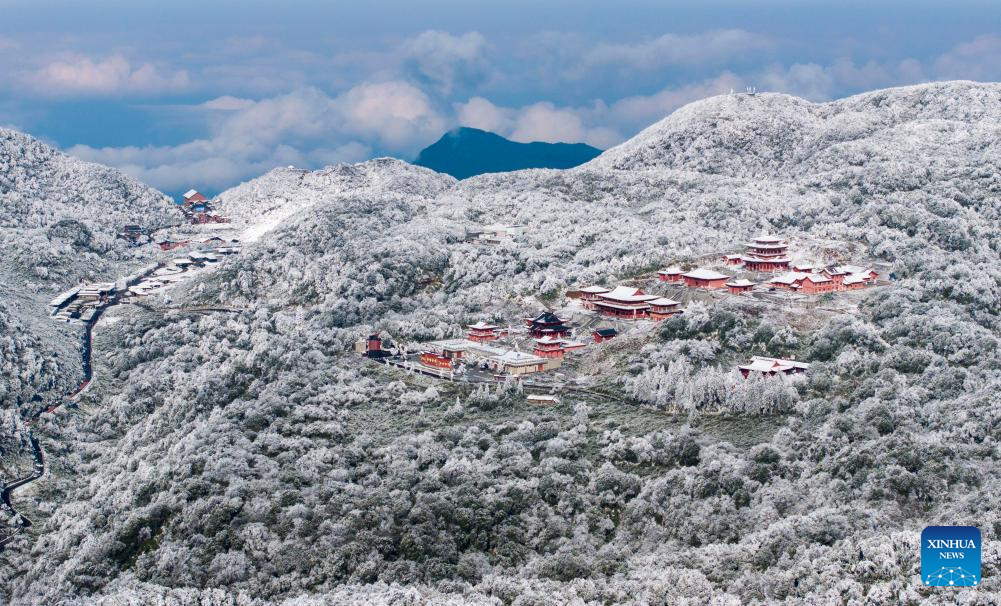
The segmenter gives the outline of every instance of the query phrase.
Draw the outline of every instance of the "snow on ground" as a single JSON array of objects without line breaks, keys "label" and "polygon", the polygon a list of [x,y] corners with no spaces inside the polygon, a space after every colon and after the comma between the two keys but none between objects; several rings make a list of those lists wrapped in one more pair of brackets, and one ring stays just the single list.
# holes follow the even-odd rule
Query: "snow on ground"
[{"label": "snow on ground", "polygon": [[242,233],[239,239],[243,242],[252,242],[256,241],[263,235],[272,230],[284,221],[301,210],[312,204],[301,205],[289,204],[288,205],[276,205],[271,212],[263,215],[255,222],[251,223]]}]

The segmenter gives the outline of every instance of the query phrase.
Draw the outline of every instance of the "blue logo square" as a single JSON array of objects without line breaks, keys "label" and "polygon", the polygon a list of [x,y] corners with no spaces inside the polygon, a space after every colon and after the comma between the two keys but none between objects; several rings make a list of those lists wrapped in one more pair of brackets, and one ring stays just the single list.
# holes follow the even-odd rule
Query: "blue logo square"
[{"label": "blue logo square", "polygon": [[921,570],[922,582],[927,586],[959,586],[963,587],[978,586],[981,581],[981,566],[982,556],[981,533],[978,528],[971,526],[930,526],[925,528],[921,535]]}]

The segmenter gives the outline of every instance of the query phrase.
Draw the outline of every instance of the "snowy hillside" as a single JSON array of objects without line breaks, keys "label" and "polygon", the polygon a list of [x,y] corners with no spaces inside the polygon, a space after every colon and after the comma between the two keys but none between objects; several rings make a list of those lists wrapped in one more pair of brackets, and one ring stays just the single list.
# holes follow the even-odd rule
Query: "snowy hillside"
[{"label": "snowy hillside", "polygon": [[[959,82],[876,92],[824,105],[773,94],[716,97],[687,107],[579,168],[482,175],[462,182],[396,161],[382,160],[316,171],[278,170],[220,195],[222,213],[260,237],[237,258],[171,293],[199,314],[116,307],[95,344],[99,382],[81,397],[81,412],[43,415],[37,431],[58,454],[26,511],[45,522],[0,554],[0,599],[17,604],[57,601],[67,596],[120,605],[164,596],[178,602],[589,604],[626,603],[951,603],[958,595],[930,592],[919,584],[919,531],[929,524],[976,524],[985,536],[984,584],[957,597],[973,603],[976,591],[998,594],[1001,481],[997,472],[1001,385],[1001,187],[997,174],[1001,86]],[[350,351],[355,340],[376,330],[403,344],[458,336],[476,320],[516,325],[545,305],[575,311],[564,295],[575,286],[633,281],[660,290],[651,273],[669,264],[709,264],[764,230],[794,241],[799,255],[832,264],[864,257],[894,276],[877,288],[798,302],[791,298],[758,305],[736,298],[689,298],[685,313],[659,324],[647,323],[580,356],[560,371],[587,384],[550,408],[534,406],[512,385],[470,387],[365,361]],[[744,381],[733,368],[753,355],[781,356],[813,364],[800,383]],[[468,239],[467,231],[495,223],[524,224],[526,232],[490,246]],[[10,346],[22,358],[31,343]]]},{"label": "snowy hillside", "polygon": [[[825,104],[814,104],[783,94],[733,95],[717,96],[688,105],[584,166],[596,169],[621,169],[666,168],[740,177],[766,176],[800,178],[807,185],[824,178],[831,169],[844,176],[867,172],[871,176],[900,178],[914,167],[944,170],[954,161],[961,165],[975,159],[986,163],[984,174],[997,172],[999,158],[997,113],[1001,100],[1001,85],[954,81],[873,92]],[[919,185],[924,175],[913,174],[914,185]]]},{"label": "snowy hillside", "polygon": [[331,197],[359,193],[378,192],[382,195],[396,197],[413,194],[431,199],[455,183],[453,178],[392,159],[383,158],[356,165],[338,165],[315,171],[307,171],[293,168],[275,169],[265,175],[220,194],[218,207],[223,215],[232,218],[235,228],[245,230],[244,241],[253,241],[282,222],[301,211]]},{"label": "snowy hillside", "polygon": [[113,169],[72,158],[24,134],[0,128],[0,259],[0,378],[0,401],[17,405],[51,391],[63,390],[79,381],[78,336],[65,326],[57,326],[46,318],[48,301],[56,294],[84,279],[94,279],[139,265],[151,255],[148,249],[131,249],[115,235],[130,223],[151,231],[180,221],[168,197]]}]

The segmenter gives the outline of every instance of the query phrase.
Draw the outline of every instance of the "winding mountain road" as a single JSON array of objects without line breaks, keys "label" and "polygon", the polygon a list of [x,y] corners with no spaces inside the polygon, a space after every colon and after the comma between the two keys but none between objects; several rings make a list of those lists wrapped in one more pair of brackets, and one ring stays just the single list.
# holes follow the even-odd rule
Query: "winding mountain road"
[{"label": "winding mountain road", "polygon": [[14,491],[44,476],[44,455],[39,443],[32,433],[28,435],[32,448],[35,461],[32,472],[28,475],[15,480],[9,483],[2,483],[0,490],[0,503],[11,510],[18,521],[18,527],[14,532],[0,538],[0,552],[8,544],[12,542],[19,534],[32,526],[32,522],[12,505],[11,497]]}]

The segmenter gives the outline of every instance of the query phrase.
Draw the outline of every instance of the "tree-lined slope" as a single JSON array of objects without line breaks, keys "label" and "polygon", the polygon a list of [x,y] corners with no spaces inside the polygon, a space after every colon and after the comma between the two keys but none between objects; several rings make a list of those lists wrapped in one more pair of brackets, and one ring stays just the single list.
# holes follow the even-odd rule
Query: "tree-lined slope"
[{"label": "tree-lined slope", "polygon": [[[1001,86],[948,83],[877,92],[821,105],[781,95],[721,96],[691,105],[580,168],[484,175],[459,182],[399,162],[379,161],[315,172],[277,171],[221,195],[226,205],[287,216],[236,259],[174,293],[179,301],[223,303],[244,312],[198,316],[123,311],[98,340],[103,381],[84,396],[84,415],[56,417],[46,424],[47,438],[62,443],[65,472],[45,480],[46,521],[33,538],[1,554],[0,593],[8,602],[30,603],[80,595],[114,604],[151,599],[304,603],[411,600],[462,603],[943,603],[958,597],[920,587],[919,530],[930,524],[976,524],[985,538],[984,584],[973,591],[997,593],[996,538],[1001,524],[997,467],[1001,259],[997,139]],[[552,410],[529,407],[516,391],[468,389],[367,364],[347,351],[355,339],[377,329],[411,341],[459,335],[462,326],[480,319],[515,320],[530,309],[526,296],[555,301],[568,286],[631,279],[671,262],[725,251],[765,229],[805,242],[840,242],[844,253],[885,262],[898,280],[855,296],[853,312],[754,308],[735,301],[696,305],[632,343],[603,350],[596,387],[615,397],[571,396]],[[761,352],[812,361],[806,380],[790,389],[733,381],[733,365]],[[495,247],[464,241],[465,228],[496,222],[526,224],[527,234]]]}]

